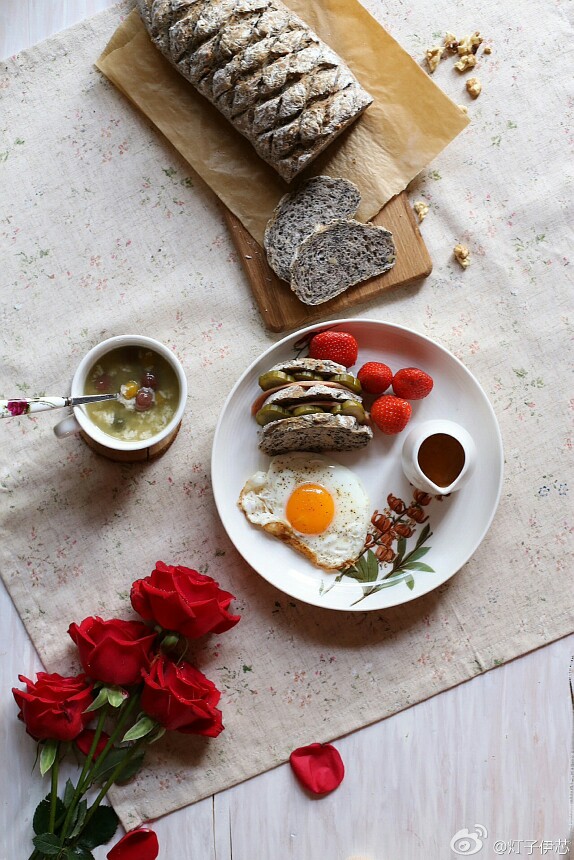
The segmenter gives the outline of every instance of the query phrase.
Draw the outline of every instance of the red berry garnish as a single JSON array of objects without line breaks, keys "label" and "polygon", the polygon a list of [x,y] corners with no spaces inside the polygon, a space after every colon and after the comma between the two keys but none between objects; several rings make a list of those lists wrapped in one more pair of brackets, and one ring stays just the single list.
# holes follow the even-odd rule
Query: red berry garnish
[{"label": "red berry garnish", "polygon": [[318,333],[312,337],[309,347],[309,357],[317,359],[330,360],[343,365],[347,368],[355,364],[358,354],[358,345],[354,336],[347,332],[337,331],[326,331]]},{"label": "red berry garnish", "polygon": [[433,387],[433,379],[427,372],[415,367],[408,367],[400,370],[394,375],[392,382],[393,391],[399,397],[411,400],[415,400],[422,399],[430,393]]},{"label": "red berry garnish", "polygon": [[362,387],[365,392],[378,395],[383,393],[390,386],[393,376],[392,371],[386,364],[373,361],[363,365],[358,372],[357,375]]},{"label": "red berry garnish", "polygon": [[370,412],[371,419],[383,434],[393,435],[402,431],[406,426],[412,414],[412,407],[406,400],[392,395],[384,395],[376,400],[372,406]]}]

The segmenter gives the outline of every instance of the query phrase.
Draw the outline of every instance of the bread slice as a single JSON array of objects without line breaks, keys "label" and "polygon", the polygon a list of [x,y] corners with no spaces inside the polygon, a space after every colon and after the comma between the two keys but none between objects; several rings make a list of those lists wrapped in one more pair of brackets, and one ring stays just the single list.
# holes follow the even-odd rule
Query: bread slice
[{"label": "bread slice", "polygon": [[291,288],[302,302],[309,305],[317,305],[332,299],[353,285],[386,272],[394,266],[396,253],[392,234],[384,228],[350,219],[337,219],[326,225],[319,227],[300,244],[290,268]]},{"label": "bread slice", "polygon": [[287,418],[267,424],[261,429],[259,447],[265,454],[272,456],[292,451],[348,451],[365,447],[373,437],[373,430],[367,425],[360,425],[353,416],[335,415],[324,413]]},{"label": "bread slice", "polygon": [[290,374],[302,371],[308,371],[328,377],[338,374],[344,374],[348,373],[347,368],[343,365],[327,359],[315,359],[308,357],[298,357],[300,358],[290,360],[276,364],[270,370],[275,370]]},{"label": "bread slice", "polygon": [[358,209],[361,197],[357,186],[345,179],[321,175],[310,179],[293,192],[286,194],[279,202],[265,229],[264,244],[269,264],[281,279],[289,281],[291,276],[290,268],[300,244],[320,225],[325,225],[336,219],[344,219],[352,217]]},{"label": "bread slice", "polygon": [[306,387],[294,383],[271,393],[265,401],[264,405],[272,404],[286,406],[322,400],[342,403],[351,400],[362,403],[362,396],[354,393],[346,388],[338,388],[325,385],[318,381],[317,384]]}]

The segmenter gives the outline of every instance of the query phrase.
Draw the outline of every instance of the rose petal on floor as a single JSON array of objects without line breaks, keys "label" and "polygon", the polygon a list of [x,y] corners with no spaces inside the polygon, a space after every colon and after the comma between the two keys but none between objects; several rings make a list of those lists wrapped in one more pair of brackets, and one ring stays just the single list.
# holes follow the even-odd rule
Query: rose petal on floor
[{"label": "rose petal on floor", "polygon": [[138,828],[138,829],[130,831],[113,847],[107,855],[107,860],[156,860],[159,853],[159,845],[157,835],[152,831],[146,828]]},{"label": "rose petal on floor", "polygon": [[338,750],[331,744],[314,743],[295,749],[290,756],[290,764],[299,781],[310,791],[315,794],[321,795],[332,791],[339,786],[344,777],[344,765]]}]

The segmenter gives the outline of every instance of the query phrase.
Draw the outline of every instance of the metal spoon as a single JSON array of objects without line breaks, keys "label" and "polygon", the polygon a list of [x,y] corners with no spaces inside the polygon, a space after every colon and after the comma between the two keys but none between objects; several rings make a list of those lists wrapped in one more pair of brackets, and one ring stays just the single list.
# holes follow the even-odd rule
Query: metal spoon
[{"label": "metal spoon", "polygon": [[112,400],[117,400],[119,397],[118,393],[108,393],[106,394],[89,395],[77,397],[47,397],[24,399],[0,400],[0,418],[12,417],[46,411],[66,407],[73,407],[91,403],[95,403]]}]

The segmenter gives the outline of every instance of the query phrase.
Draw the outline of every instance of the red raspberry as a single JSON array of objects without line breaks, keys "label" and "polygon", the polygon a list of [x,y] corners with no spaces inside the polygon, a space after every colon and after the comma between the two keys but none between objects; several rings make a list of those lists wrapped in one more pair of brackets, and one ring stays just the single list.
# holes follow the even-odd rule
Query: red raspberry
[{"label": "red raspberry", "polygon": [[357,375],[362,387],[365,392],[378,395],[383,393],[387,389],[391,383],[393,376],[391,369],[385,364],[373,361],[363,365],[358,372]]},{"label": "red raspberry", "polygon": [[418,368],[414,367],[409,367],[399,370],[394,376],[392,382],[393,391],[399,397],[411,400],[415,400],[422,399],[430,393],[433,387],[433,380],[430,375]]},{"label": "red raspberry", "polygon": [[391,435],[397,434],[403,430],[407,424],[412,414],[412,407],[406,400],[392,395],[384,395],[376,400],[371,408],[370,414],[373,421],[376,425],[384,434]]},{"label": "red raspberry", "polygon": [[309,347],[309,354],[310,358],[329,360],[342,364],[347,368],[355,364],[358,354],[358,345],[354,336],[349,333],[341,331],[324,331],[318,333],[312,337]]}]

